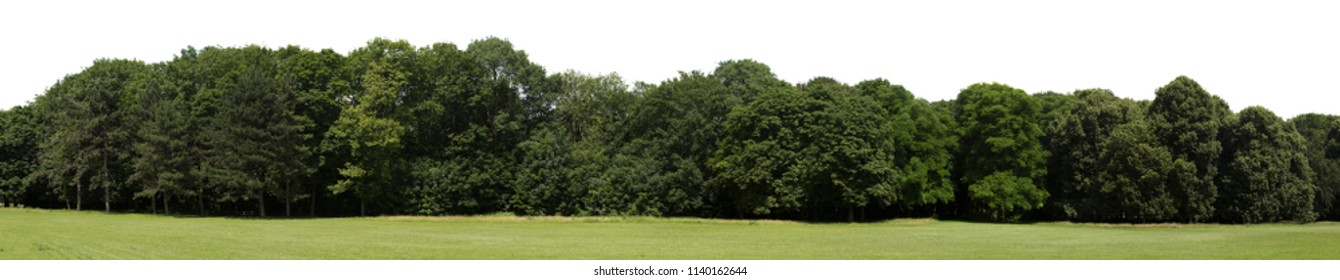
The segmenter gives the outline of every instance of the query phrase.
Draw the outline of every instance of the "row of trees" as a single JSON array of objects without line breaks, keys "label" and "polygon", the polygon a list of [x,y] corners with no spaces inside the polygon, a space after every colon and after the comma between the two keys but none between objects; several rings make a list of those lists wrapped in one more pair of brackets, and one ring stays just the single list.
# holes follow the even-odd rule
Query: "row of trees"
[{"label": "row of trees", "polygon": [[1286,122],[1261,106],[1231,113],[1226,103],[1184,76],[1157,90],[1154,101],[1127,100],[1102,89],[1032,94],[999,83],[969,85],[953,100],[929,102],[888,81],[876,79],[848,85],[823,76],[797,85],[778,80],[766,65],[750,60],[723,61],[712,73],[688,72],[657,84],[628,84],[616,75],[589,75],[570,71],[550,74],[505,40],[487,38],[461,49],[445,42],[417,48],[404,41],[376,39],[346,55],[294,47],[188,48],[171,61],[151,64],[127,60],[99,60],[81,72],[65,77],[30,104],[0,112],[0,198],[31,206],[83,209],[86,202],[100,202],[102,209],[226,216],[281,206],[285,215],[472,214],[508,211],[525,215],[625,215],[847,219],[928,216],[1013,220],[1023,218],[1115,222],[1216,222],[1246,223],[1340,218],[1335,197],[1340,190],[1340,117],[1307,113]]}]

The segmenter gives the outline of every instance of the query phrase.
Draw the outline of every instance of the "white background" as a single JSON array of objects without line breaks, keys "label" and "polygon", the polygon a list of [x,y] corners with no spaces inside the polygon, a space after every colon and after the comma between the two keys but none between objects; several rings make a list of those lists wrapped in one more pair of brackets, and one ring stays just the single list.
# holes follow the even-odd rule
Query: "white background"
[{"label": "white background", "polygon": [[[429,279],[656,279],[662,280],[691,279],[743,280],[748,279],[901,279],[918,280],[995,279],[1065,280],[1198,279],[1332,279],[1340,262],[1334,261],[993,261],[598,261],[0,261],[0,275],[17,277],[12,279],[197,279],[202,280],[315,279],[330,280],[345,279],[368,280]],[[749,274],[729,276],[596,276],[593,271],[598,267],[684,268],[703,265],[747,267]]]},{"label": "white background", "polygon": [[[464,48],[470,41],[488,36],[507,38],[551,72],[569,69],[591,73],[620,73],[629,81],[658,82],[689,70],[710,71],[721,60],[751,58],[767,64],[782,78],[792,83],[828,75],[848,84],[882,76],[929,100],[951,99],[969,83],[996,81],[1034,92],[1097,87],[1112,89],[1120,96],[1152,100],[1154,90],[1179,75],[1188,75],[1238,109],[1261,104],[1287,118],[1305,112],[1340,114],[1331,97],[1340,94],[1340,12],[1335,1],[929,1],[907,2],[813,1],[500,1],[458,2],[368,1],[364,2],[237,0],[225,1],[0,1],[0,108],[26,103],[64,75],[80,71],[97,58],[131,58],[151,62],[168,60],[187,46],[298,45],[312,49],[331,48],[344,54],[375,37],[406,39],[418,46],[446,41]],[[0,261],[0,278],[25,279],[439,279],[543,278],[550,279],[683,279],[695,276],[661,277],[591,276],[596,266],[682,267],[708,265],[748,266],[750,274],[744,277],[712,276],[717,279],[997,279],[1297,279],[1334,274],[1338,262],[1168,262],[1080,261],[1076,262],[810,261],[261,261],[94,261],[90,262]]]}]

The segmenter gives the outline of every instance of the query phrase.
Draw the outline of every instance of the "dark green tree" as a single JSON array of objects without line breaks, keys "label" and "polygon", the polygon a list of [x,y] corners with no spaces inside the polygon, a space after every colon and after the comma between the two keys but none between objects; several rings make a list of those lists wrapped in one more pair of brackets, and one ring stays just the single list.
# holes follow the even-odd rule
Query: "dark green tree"
[{"label": "dark green tree", "polygon": [[1306,156],[1315,175],[1312,183],[1317,186],[1314,202],[1314,209],[1318,214],[1320,219],[1327,219],[1332,220],[1340,218],[1340,189],[1340,159],[1325,157],[1328,144],[1328,134],[1335,130],[1340,128],[1340,116],[1317,114],[1303,114],[1290,119],[1289,123],[1294,126],[1307,142]]},{"label": "dark green tree", "polygon": [[848,220],[854,220],[856,209],[890,206],[900,199],[898,170],[894,162],[894,139],[888,114],[876,99],[828,78],[816,78],[803,86],[800,92],[785,90],[766,93],[731,113],[725,124],[725,137],[711,162],[718,175],[717,180],[734,198],[737,211],[755,215],[803,210],[821,213],[825,209],[843,209]]},{"label": "dark green tree", "polygon": [[125,108],[133,98],[127,86],[147,68],[143,62],[127,60],[96,60],[94,64],[80,73],[68,76],[49,90],[44,113],[52,130],[43,141],[40,158],[40,175],[57,187],[76,185],[75,209],[82,209],[82,192],[85,186],[103,191],[104,210],[110,212],[112,202],[117,198],[113,196],[125,181],[125,162],[130,156],[131,130],[128,126]]},{"label": "dark green tree", "polygon": [[619,214],[632,212],[631,203],[601,203],[605,197],[627,191],[614,189],[613,181],[619,179],[609,177],[613,172],[609,171],[613,153],[621,143],[615,141],[620,122],[627,118],[636,98],[617,75],[591,76],[573,72],[552,75],[550,79],[559,83],[552,119],[547,125],[533,132],[530,138],[519,145],[523,158],[509,203],[510,210],[524,214],[561,214],[566,215]]},{"label": "dark green tree", "polygon": [[0,200],[6,208],[19,201],[28,190],[32,181],[29,177],[36,170],[40,124],[29,106],[16,106],[8,110],[0,110]]},{"label": "dark green tree", "polygon": [[997,83],[978,83],[970,86],[961,91],[956,101],[959,108],[956,117],[959,124],[960,145],[957,153],[959,177],[959,196],[966,204],[967,215],[987,215],[996,220],[1013,220],[1030,210],[1041,208],[1049,194],[1038,185],[1047,172],[1045,166],[1048,153],[1041,146],[1042,129],[1038,124],[1038,102],[1021,90]]},{"label": "dark green tree", "polygon": [[894,203],[900,208],[906,209],[922,206],[947,203],[954,199],[954,191],[951,168],[951,153],[958,144],[953,117],[949,112],[933,106],[925,100],[916,98],[902,86],[894,85],[883,79],[875,79],[859,83],[855,87],[864,96],[872,98],[882,106],[886,112],[893,147],[892,154],[895,166],[898,170],[897,183],[898,195]]},{"label": "dark green tree", "polygon": [[268,49],[252,46],[244,49],[246,65],[241,75],[236,77],[235,87],[233,91],[220,97],[219,102],[229,105],[219,107],[216,115],[211,118],[205,143],[211,152],[206,160],[206,171],[211,180],[224,187],[219,191],[224,201],[248,201],[255,200],[261,217],[267,215],[266,198],[276,194],[287,204],[294,200],[290,187],[296,179],[304,177],[309,171],[306,162],[309,153],[301,143],[307,138],[302,132],[304,125],[292,112],[298,97],[285,86],[291,79],[279,73],[278,61]]},{"label": "dark green tree", "polygon": [[747,103],[759,95],[768,92],[779,90],[791,86],[777,78],[768,65],[749,59],[742,60],[730,60],[719,63],[718,67],[712,72],[712,76],[720,80],[732,95],[738,98],[740,104]]},{"label": "dark green tree", "polygon": [[1218,97],[1210,94],[1194,81],[1184,76],[1180,76],[1156,91],[1156,97],[1150,105],[1149,114],[1156,134],[1163,146],[1167,147],[1174,157],[1173,180],[1169,186],[1179,207],[1178,220],[1189,222],[1207,221],[1214,216],[1218,188],[1215,179],[1218,174],[1218,164],[1223,148],[1218,138],[1218,134],[1228,118],[1232,113],[1225,102]]},{"label": "dark green tree", "polygon": [[649,177],[624,181],[632,185],[618,188],[635,190],[632,200],[641,201],[638,212],[651,215],[703,215],[714,211],[710,208],[715,191],[707,187],[707,180],[714,176],[707,166],[707,161],[714,151],[721,136],[722,123],[732,108],[739,104],[739,98],[734,97],[720,80],[696,71],[680,73],[679,77],[665,81],[655,86],[644,86],[637,91],[643,96],[635,106],[620,140],[625,142],[616,158],[652,165]]},{"label": "dark green tree", "polygon": [[1032,95],[1039,102],[1039,125],[1045,129],[1050,126],[1055,119],[1069,108],[1073,103],[1077,102],[1078,97],[1072,94],[1065,94],[1049,91],[1046,92],[1036,93]]},{"label": "dark green tree", "polygon": [[[339,118],[342,107],[339,101],[341,96],[348,96],[351,91],[352,69],[344,56],[329,49],[314,51],[294,46],[290,46],[276,51],[276,55],[280,61],[280,71],[290,79],[285,90],[293,92],[297,95],[297,102],[293,112],[304,126],[302,134],[310,136],[301,144],[311,155],[305,165],[312,169],[311,175],[292,182],[297,185],[285,190],[287,200],[307,198],[309,209],[307,214],[315,216],[318,198],[329,195],[328,186],[336,184],[340,178],[338,171],[348,161],[349,153],[346,146],[339,145],[336,140],[326,136],[334,122]],[[304,185],[307,189],[304,195],[295,192]],[[290,205],[286,202],[286,213],[290,211]],[[430,120],[439,120],[442,118],[423,118]]]},{"label": "dark green tree", "polygon": [[472,42],[463,53],[456,51],[454,46],[437,45],[425,50],[421,57],[449,62],[445,67],[429,73],[449,73],[436,83],[442,112],[451,115],[446,128],[440,132],[447,141],[439,150],[427,152],[431,155],[414,161],[410,177],[415,181],[406,192],[412,211],[422,213],[483,213],[503,210],[511,193],[520,154],[516,146],[526,139],[527,134],[549,120],[555,96],[550,82],[546,79],[544,68],[530,62],[525,52],[514,49],[510,42],[495,37]]},{"label": "dark green tree", "polygon": [[156,64],[132,85],[137,99],[130,109],[130,117],[138,124],[138,128],[133,131],[136,138],[130,163],[132,170],[128,180],[140,186],[135,196],[148,199],[151,203],[151,211],[157,212],[157,200],[161,197],[164,214],[170,212],[171,196],[192,196],[190,172],[197,164],[188,144],[193,135],[189,135],[192,118],[189,103],[181,93],[181,84],[166,74],[166,65]]},{"label": "dark green tree", "polygon": [[1116,222],[1148,222],[1172,219],[1176,210],[1166,186],[1171,160],[1169,152],[1154,137],[1149,123],[1145,118],[1145,109],[1136,102],[1114,96],[1110,91],[1099,89],[1075,91],[1076,101],[1058,115],[1048,131],[1050,153],[1047,189],[1051,196],[1049,203],[1062,218],[1074,220]]},{"label": "dark green tree", "polygon": [[1313,211],[1316,186],[1312,182],[1313,173],[1306,155],[1307,144],[1305,139],[1290,125],[1267,109],[1256,105],[1245,109],[1236,115],[1226,128],[1222,137],[1225,150],[1220,177],[1220,195],[1216,203],[1217,215],[1220,221],[1235,223],[1254,223],[1287,220],[1306,222],[1314,221],[1317,214]]}]

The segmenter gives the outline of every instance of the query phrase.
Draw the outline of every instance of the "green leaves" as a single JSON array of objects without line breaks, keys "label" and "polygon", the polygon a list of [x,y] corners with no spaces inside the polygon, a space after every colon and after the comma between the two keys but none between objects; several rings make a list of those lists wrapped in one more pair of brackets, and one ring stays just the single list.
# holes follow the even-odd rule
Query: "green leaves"
[{"label": "green leaves", "polygon": [[978,210],[989,214],[992,219],[1002,221],[1008,221],[1017,220],[1025,211],[1041,208],[1048,195],[1046,191],[1036,186],[1031,178],[1017,176],[1007,172],[996,172],[977,181],[968,187],[970,198],[983,209]]},{"label": "green leaves", "polygon": [[1223,137],[1226,150],[1220,181],[1220,196],[1216,203],[1216,214],[1222,222],[1249,223],[1270,222],[1284,220],[1307,222],[1315,220],[1316,214],[1313,210],[1316,187],[1312,180],[1313,172],[1305,155],[1306,141],[1294,128],[1265,108],[1254,106],[1242,110],[1225,130]]},{"label": "green leaves", "polygon": [[[400,122],[391,118],[395,113],[397,98],[405,84],[406,75],[384,60],[370,61],[361,77],[360,89],[349,97],[349,102],[329,131],[327,135],[339,143],[350,147],[351,160],[338,172],[344,177],[330,189],[336,193],[353,190],[360,200],[360,215],[366,215],[366,201],[386,195],[386,189],[390,188],[394,170],[401,147],[401,138],[405,131]],[[389,52],[373,57],[381,57],[401,55],[395,52]],[[369,48],[377,47],[378,41],[374,41]]]},{"label": "green leaves", "polygon": [[1172,219],[1176,210],[1166,185],[1172,163],[1169,151],[1159,143],[1141,105],[1132,100],[1118,98],[1109,91],[1100,89],[1075,91],[1076,101],[1057,114],[1048,134],[1050,152],[1047,189],[1052,195],[1051,203],[1058,214],[1067,219],[1112,222],[1152,222]]},{"label": "green leaves", "polygon": [[1042,148],[1040,139],[1044,133],[1038,123],[1038,102],[1022,91],[1002,84],[990,83],[973,84],[961,91],[956,102],[959,107],[957,118],[959,125],[960,144],[957,156],[959,180],[962,197],[972,198],[966,211],[989,215],[993,219],[1016,219],[1024,211],[1041,208],[1041,202],[1033,199],[1046,199],[1047,193],[1036,185],[1048,171],[1044,165],[1049,153]]},{"label": "green leaves", "polygon": [[1317,187],[1314,202],[1314,209],[1319,215],[1319,219],[1333,219],[1340,218],[1340,175],[1340,159],[1327,157],[1327,150],[1331,144],[1329,136],[1334,134],[1340,127],[1340,117],[1331,115],[1311,114],[1304,114],[1288,120],[1306,141],[1305,155],[1315,176],[1313,182]]},{"label": "green leaves", "polygon": [[1217,196],[1217,186],[1214,178],[1218,175],[1218,162],[1223,149],[1218,139],[1218,134],[1225,121],[1232,113],[1225,102],[1218,97],[1211,95],[1196,82],[1184,76],[1180,76],[1156,91],[1156,97],[1150,105],[1149,113],[1155,132],[1162,144],[1168,148],[1176,160],[1190,164],[1191,169],[1176,169],[1185,172],[1171,175],[1178,179],[1171,185],[1177,205],[1181,205],[1179,212],[1179,220],[1192,222],[1209,220],[1213,215],[1215,200]]},{"label": "green leaves", "polygon": [[[171,62],[149,65],[136,61],[102,60],[60,81],[33,104],[0,114],[0,197],[48,207],[67,202],[81,209],[85,189],[100,190],[105,209],[120,208],[142,211],[142,198],[169,207],[193,198],[202,215],[258,207],[263,213],[267,199],[288,205],[307,198],[314,216],[320,204],[326,215],[352,215],[349,205],[359,204],[359,213],[436,215],[510,212],[532,215],[748,216],[811,219],[922,216],[1011,220],[1053,217],[1074,220],[1113,222],[1218,221],[1250,223],[1338,216],[1335,151],[1340,149],[1340,122],[1329,116],[1301,116],[1287,124],[1263,108],[1250,108],[1235,116],[1224,102],[1187,77],[1179,77],[1157,91],[1154,101],[1132,101],[1099,89],[1031,94],[999,83],[970,84],[953,100],[931,103],[884,79],[872,79],[850,86],[823,76],[798,85],[779,80],[767,65],[751,60],[724,60],[711,73],[685,72],[661,83],[627,83],[617,75],[594,76],[571,71],[551,75],[505,39],[487,38],[471,42],[464,50],[446,42],[417,47],[406,41],[377,38],[345,56],[330,50],[312,51],[293,46],[272,50],[257,46],[188,48]],[[33,192],[36,184],[50,185],[51,191]]]},{"label": "green leaves", "polygon": [[40,129],[38,119],[34,114],[34,110],[29,106],[17,106],[7,110],[0,110],[0,198],[6,205],[18,201],[21,196],[30,191],[39,191],[31,188],[32,181],[28,176],[37,169],[36,162]]}]

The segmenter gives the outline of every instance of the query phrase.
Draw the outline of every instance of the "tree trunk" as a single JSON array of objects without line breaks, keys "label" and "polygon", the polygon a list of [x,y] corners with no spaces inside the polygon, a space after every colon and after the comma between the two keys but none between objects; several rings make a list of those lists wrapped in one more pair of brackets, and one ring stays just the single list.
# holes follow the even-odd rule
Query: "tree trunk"
[{"label": "tree trunk", "polygon": [[285,191],[285,196],[284,200],[285,206],[285,217],[287,218],[291,217],[291,204],[293,196],[291,192],[291,183],[286,184]]},{"label": "tree trunk", "polygon": [[848,222],[854,222],[854,207],[850,206],[848,206],[847,209]]},{"label": "tree trunk", "polygon": [[149,199],[151,202],[151,213],[153,214],[157,214],[156,208],[157,209],[156,205],[156,201],[157,201],[155,196],[150,196]]},{"label": "tree trunk", "polygon": [[[112,184],[109,181],[110,177],[110,173],[107,166],[107,160],[105,157],[101,162],[102,166],[101,170],[103,177],[102,187],[104,191],[104,200],[105,212],[110,213],[110,188]],[[108,151],[111,149],[104,142],[103,150]]]},{"label": "tree trunk", "polygon": [[162,212],[166,215],[170,215],[169,206],[169,195],[165,193],[163,196],[164,208],[163,206],[164,212]]},{"label": "tree trunk", "polygon": [[109,213],[110,211],[110,187],[108,184],[104,184],[103,188],[104,192],[104,200],[105,212]]},{"label": "tree trunk", "polygon": [[82,181],[78,181],[76,185],[77,185],[76,192],[76,203],[75,210],[77,211],[81,211],[82,209]]},{"label": "tree trunk", "polygon": [[266,217],[265,198],[265,196],[266,195],[262,194],[258,197],[260,197],[259,202],[259,213],[260,217]]},{"label": "tree trunk", "polygon": [[364,199],[360,198],[360,216],[366,216],[366,204]]},{"label": "tree trunk", "polygon": [[0,197],[0,200],[4,200],[3,201],[4,206],[2,207],[9,208],[10,206],[10,201],[8,197],[6,196],[2,196],[4,197]]},{"label": "tree trunk", "polygon": [[204,203],[203,202],[204,193],[204,189],[203,185],[202,185],[198,187],[197,199],[200,215],[201,216],[207,216]]},{"label": "tree trunk", "polygon": [[314,185],[312,195],[309,201],[310,203],[309,216],[314,217],[316,216],[315,208],[316,204],[317,196],[317,190],[315,186]]}]

